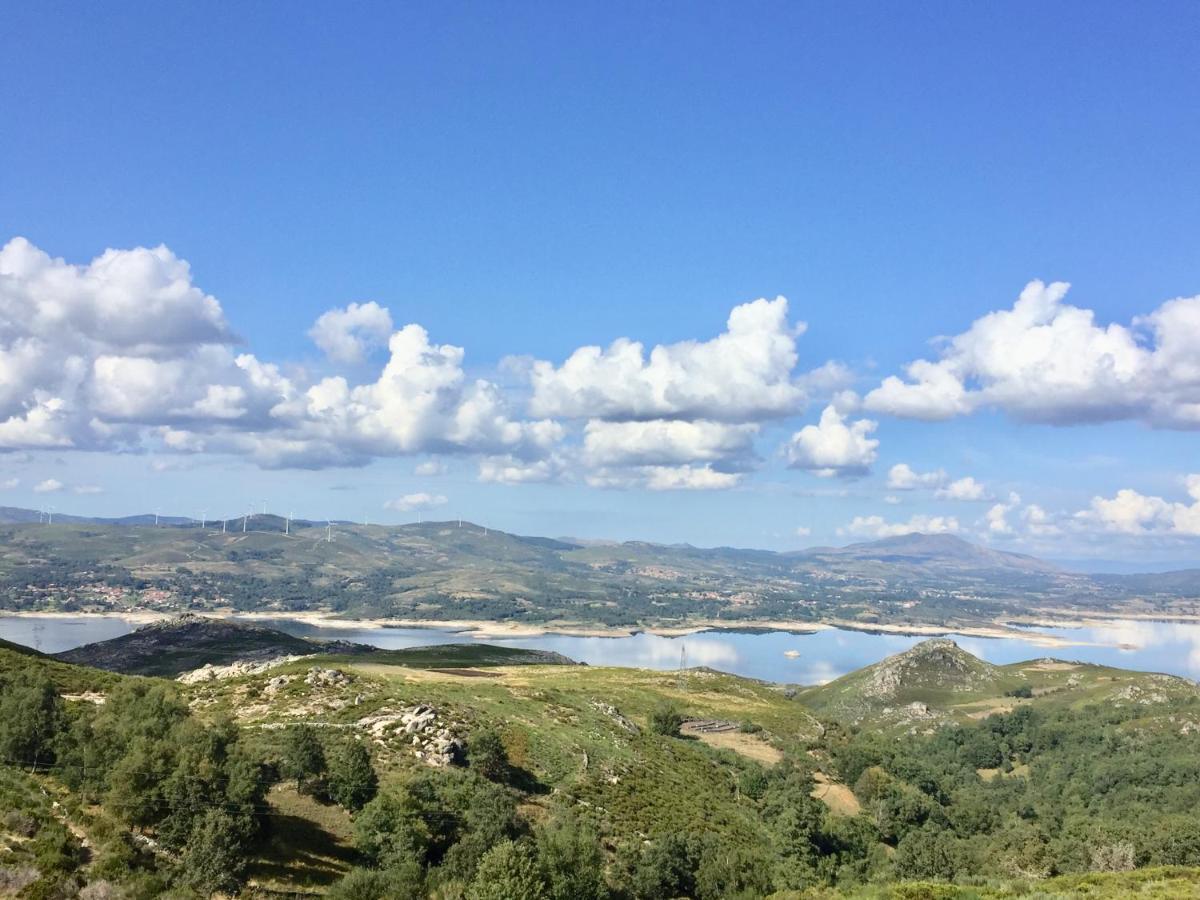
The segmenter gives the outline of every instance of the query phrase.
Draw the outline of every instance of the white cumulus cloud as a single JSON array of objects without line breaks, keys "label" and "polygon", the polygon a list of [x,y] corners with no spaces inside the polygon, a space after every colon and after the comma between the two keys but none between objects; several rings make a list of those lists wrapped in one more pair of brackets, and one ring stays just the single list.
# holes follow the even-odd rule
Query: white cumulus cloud
[{"label": "white cumulus cloud", "polygon": [[1013,533],[1013,529],[1008,519],[1008,514],[1018,507],[1021,502],[1021,497],[1014,492],[1009,495],[1007,502],[997,503],[990,507],[985,516],[988,532],[994,535],[1009,535]]},{"label": "white cumulus cloud", "polygon": [[444,495],[421,492],[407,494],[385,502],[384,508],[395,511],[406,512],[433,508],[443,506],[448,502],[448,498]]},{"label": "white cumulus cloud", "polygon": [[57,479],[50,478],[42,481],[35,485],[33,490],[38,493],[49,493],[62,491],[65,487],[64,483]]},{"label": "white cumulus cloud", "polygon": [[593,420],[587,423],[584,430],[583,455],[588,465],[599,468],[612,466],[679,465],[692,463],[739,462],[748,460],[753,454],[753,441],[759,426],[752,424],[728,424],[710,421],[657,420],[616,422]]},{"label": "white cumulus cloud", "polygon": [[193,285],[189,265],[166,248],[110,250],[83,266],[53,258],[19,237],[0,248],[0,448],[159,449],[183,453],[220,452],[246,455],[268,468],[363,464],[374,457],[425,453],[510,454],[527,464],[546,455],[563,437],[562,427],[550,420],[526,421],[513,414],[497,385],[464,373],[462,348],[432,342],[424,329],[413,323],[392,333],[389,313],[375,303],[355,304],[322,315],[311,334],[333,360],[358,361],[373,344],[386,342],[389,358],[376,380],[354,385],[338,374],[314,382],[298,370],[288,370],[235,350],[237,340],[217,300]]},{"label": "white cumulus cloud", "polygon": [[309,335],[330,360],[342,363],[361,363],[371,349],[385,345],[393,330],[393,325],[389,310],[372,301],[363,304],[353,303],[342,309],[332,309],[321,315],[310,330]]},{"label": "white cumulus cloud", "polygon": [[528,372],[533,392],[529,408],[534,416],[623,420],[667,418],[707,419],[731,422],[747,422],[791,414],[802,408],[806,396],[791,374],[797,362],[796,339],[805,326],[788,324],[788,302],[782,296],[773,301],[761,299],[733,308],[724,333],[708,341],[688,341],[654,346],[647,357],[643,344],[624,337],[605,348],[594,346],[579,348],[558,367],[547,361],[533,361]]},{"label": "white cumulus cloud", "polygon": [[971,476],[967,476],[951,482],[935,491],[935,498],[940,499],[966,501],[981,501],[990,499],[986,487]]},{"label": "white cumulus cloud", "polygon": [[587,473],[586,481],[591,487],[622,489],[640,488],[655,491],[697,490],[723,490],[736,487],[742,479],[742,474],[718,471],[707,465],[656,466],[655,465],[615,469],[598,469]]},{"label": "white cumulus cloud", "polygon": [[1172,534],[1192,536],[1200,535],[1200,474],[1191,474],[1185,480],[1186,490],[1191,502],[1172,501],[1156,496],[1144,495],[1132,489],[1120,489],[1112,498],[1094,497],[1089,508],[1076,514],[1076,522],[1098,526],[1104,530],[1132,535],[1151,534]]},{"label": "white cumulus cloud", "polygon": [[878,424],[868,418],[850,422],[831,404],[823,410],[818,424],[806,426],[792,436],[784,449],[789,466],[809,470],[822,477],[852,477],[866,474],[876,458],[879,441],[870,437]]},{"label": "white cumulus cloud", "polygon": [[887,487],[894,490],[914,490],[920,488],[933,488],[943,486],[949,479],[947,473],[941,469],[925,473],[919,473],[906,463],[899,463],[892,466],[888,473]]},{"label": "white cumulus cloud", "polygon": [[998,408],[1021,420],[1058,424],[1138,419],[1157,427],[1198,428],[1200,419],[1200,296],[1172,300],[1127,325],[1097,323],[1094,311],[1065,304],[1068,284],[1029,282],[1011,309],[992,312],[976,320],[966,331],[946,340],[938,360],[918,360],[907,366],[905,378],[889,376],[863,400],[867,410],[932,421],[967,414],[982,408]]},{"label": "white cumulus cloud", "polygon": [[522,460],[510,454],[484,457],[479,464],[479,480],[486,483],[511,484],[543,483],[559,481],[565,476],[567,469],[566,460],[559,453],[552,453],[543,458],[532,460]]},{"label": "white cumulus cloud", "polygon": [[898,536],[913,533],[935,534],[942,533],[957,533],[960,529],[958,521],[955,517],[915,515],[906,522],[889,522],[877,515],[856,516],[848,525],[838,529],[838,534],[880,538]]}]

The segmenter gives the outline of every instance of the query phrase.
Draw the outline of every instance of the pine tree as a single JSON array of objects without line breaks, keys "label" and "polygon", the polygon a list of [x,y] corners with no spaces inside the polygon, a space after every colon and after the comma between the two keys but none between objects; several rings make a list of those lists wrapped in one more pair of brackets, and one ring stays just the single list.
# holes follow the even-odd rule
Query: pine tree
[{"label": "pine tree", "polygon": [[491,848],[481,859],[476,873],[466,893],[466,900],[550,900],[546,882],[537,860],[527,845],[504,841]]},{"label": "pine tree", "polygon": [[378,780],[371,763],[370,755],[365,746],[355,741],[350,741],[340,746],[329,762],[327,778],[329,793],[334,801],[351,811],[360,810],[375,797],[378,789]]}]

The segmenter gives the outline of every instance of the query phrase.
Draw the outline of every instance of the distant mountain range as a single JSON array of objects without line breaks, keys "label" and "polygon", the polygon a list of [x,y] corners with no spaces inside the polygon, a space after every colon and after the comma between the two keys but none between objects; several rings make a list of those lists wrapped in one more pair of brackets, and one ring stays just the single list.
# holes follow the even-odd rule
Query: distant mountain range
[{"label": "distant mountain range", "polygon": [[1030,556],[981,547],[951,535],[912,534],[840,547],[818,547],[792,552],[631,542],[584,541],[515,535],[457,521],[390,526],[316,522],[262,515],[205,523],[183,518],[147,515],[114,518],[55,516],[53,525],[40,523],[37,511],[0,507],[0,604],[9,608],[122,608],[132,603],[170,609],[329,610],[350,615],[413,619],[593,623],[633,628],[650,623],[804,621],[951,623],[990,621],[1025,614],[1114,611],[1158,615],[1200,612],[1200,569],[1128,575],[1085,575]]},{"label": "distant mountain range", "polygon": [[[60,523],[90,524],[126,526],[193,527],[201,525],[201,520],[187,517],[162,515],[147,513],[118,517],[99,517],[79,516],[56,512],[49,514],[43,511],[14,507],[0,506],[0,524],[17,524],[44,523],[50,520]],[[248,518],[254,520],[256,529],[284,531],[286,518],[271,514],[248,514]],[[295,527],[310,527],[321,524],[311,520],[293,519]],[[239,516],[224,520],[232,528],[236,522],[239,527],[243,517]],[[204,524],[220,526],[222,519],[209,519]],[[334,520],[331,524],[350,524],[343,520]]]},{"label": "distant mountain range", "polygon": [[838,560],[865,561],[903,565],[941,566],[981,571],[988,570],[1012,570],[1024,572],[1058,573],[1064,571],[1055,565],[1027,555],[995,550],[970,543],[954,535],[913,533],[874,541],[852,544],[841,548],[817,547],[790,554],[795,557],[828,562]]},{"label": "distant mountain range", "polygon": [[[0,524],[18,524],[41,523],[51,520],[62,523],[82,523],[127,526],[154,525],[156,517],[153,513],[110,518],[79,516],[56,512],[50,513],[43,511],[14,507],[0,506]],[[195,521],[185,517],[159,516],[158,525],[192,525]]]}]

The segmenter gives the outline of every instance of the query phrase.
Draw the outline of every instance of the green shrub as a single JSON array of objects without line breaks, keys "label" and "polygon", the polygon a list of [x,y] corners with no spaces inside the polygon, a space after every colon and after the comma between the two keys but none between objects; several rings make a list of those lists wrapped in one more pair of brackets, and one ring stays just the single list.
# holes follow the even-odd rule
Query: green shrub
[{"label": "green shrub", "polygon": [[650,728],[654,733],[671,737],[678,737],[683,721],[683,716],[676,706],[668,702],[664,702],[657,706],[650,716]]}]

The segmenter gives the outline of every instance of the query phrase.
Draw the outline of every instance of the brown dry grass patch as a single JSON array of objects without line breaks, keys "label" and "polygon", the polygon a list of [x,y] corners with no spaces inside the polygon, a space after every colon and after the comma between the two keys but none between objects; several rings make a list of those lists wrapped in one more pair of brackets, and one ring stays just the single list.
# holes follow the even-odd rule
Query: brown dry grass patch
[{"label": "brown dry grass patch", "polygon": [[823,772],[815,772],[814,776],[815,786],[810,795],[825,804],[832,814],[842,816],[851,817],[857,815],[861,810],[861,805],[851,789],[842,783],[831,781]]},{"label": "brown dry grass patch", "polygon": [[718,732],[704,732],[693,730],[686,723],[681,729],[681,734],[694,738],[712,747],[731,751],[764,765],[775,765],[783,759],[783,753],[756,734],[748,734],[736,731]]}]

